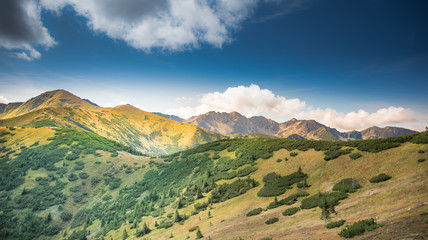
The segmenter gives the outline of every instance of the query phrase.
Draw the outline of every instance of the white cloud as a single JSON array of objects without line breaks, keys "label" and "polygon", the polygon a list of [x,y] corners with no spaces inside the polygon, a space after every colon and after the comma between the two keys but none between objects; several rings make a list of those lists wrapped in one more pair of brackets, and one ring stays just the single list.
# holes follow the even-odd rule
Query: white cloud
[{"label": "white cloud", "polygon": [[306,104],[298,99],[287,99],[284,97],[275,95],[273,92],[267,89],[262,89],[257,85],[252,84],[248,87],[242,86],[234,87],[230,87],[225,91],[223,93],[219,92],[208,93],[204,94],[197,100],[198,104],[194,107],[186,106],[175,109],[168,110],[169,114],[174,114],[184,118],[188,118],[192,116],[205,113],[209,111],[220,111],[227,112],[236,111],[248,117],[262,114],[263,113],[273,113],[284,116],[292,114],[305,108]]},{"label": "white cloud", "polygon": [[40,16],[41,9],[35,0],[4,0],[2,3],[2,7],[0,10],[0,21],[4,23],[0,25],[0,46],[13,52],[16,57],[29,61],[40,58],[41,54],[35,49],[35,46],[51,47],[57,44],[48,32],[47,28],[43,26]]},{"label": "white cloud", "polygon": [[382,108],[376,111],[377,112],[370,113],[361,109],[360,110],[347,113],[340,113],[335,110],[331,109],[327,109],[323,110],[321,109],[311,110],[304,112],[298,114],[298,116],[316,120],[328,126],[336,128],[340,130],[357,130],[367,128],[373,126],[379,126],[387,124],[394,124],[406,122],[412,122],[416,120],[414,112],[412,110],[401,107],[394,107],[392,106],[387,108]]},{"label": "white cloud", "polygon": [[68,5],[72,6],[78,14],[88,19],[88,26],[95,31],[104,33],[111,38],[125,41],[132,47],[148,52],[155,48],[163,50],[180,51],[199,47],[201,43],[207,43],[220,48],[225,43],[231,41],[231,31],[239,26],[242,21],[247,18],[257,4],[257,0],[219,0],[215,1],[207,0],[125,0],[121,1],[111,0],[41,0],[41,4],[47,9],[58,11]]},{"label": "white cloud", "polygon": [[386,108],[382,108],[374,112],[370,113],[362,109],[346,113],[340,113],[333,109],[319,109],[313,110],[313,106],[307,106],[304,100],[296,99],[288,99],[283,96],[276,95],[271,91],[267,89],[262,89],[257,85],[253,84],[248,87],[244,86],[230,87],[224,92],[215,92],[202,94],[196,101],[183,103],[181,104],[189,104],[173,109],[166,110],[167,113],[177,115],[183,118],[187,118],[211,111],[229,112],[236,111],[248,117],[259,115],[268,116],[278,121],[283,121],[293,117],[301,119],[312,119],[317,121],[330,127],[336,128],[341,131],[358,130],[364,129],[373,126],[384,126],[390,124],[405,126],[413,126],[410,128],[420,130],[422,125],[420,121],[424,119],[416,119],[415,114],[411,109],[393,106]]},{"label": "white cloud", "polygon": [[0,95],[0,103],[2,103],[6,104],[10,102],[8,99]]}]

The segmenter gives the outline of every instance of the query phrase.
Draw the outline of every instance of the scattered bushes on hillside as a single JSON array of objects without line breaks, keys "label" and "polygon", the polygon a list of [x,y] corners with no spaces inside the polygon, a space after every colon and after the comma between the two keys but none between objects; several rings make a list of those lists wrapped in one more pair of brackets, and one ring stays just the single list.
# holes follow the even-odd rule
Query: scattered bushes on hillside
[{"label": "scattered bushes on hillside", "polygon": [[305,192],[298,192],[300,193],[293,194],[285,198],[278,201],[277,200],[275,197],[275,201],[270,203],[267,208],[267,209],[271,209],[276,208],[283,205],[291,205],[298,201],[297,200],[298,198],[303,197],[309,196],[309,193]]},{"label": "scattered bushes on hillside", "polygon": [[353,149],[349,148],[343,150],[339,148],[340,149],[336,149],[332,148],[324,152],[325,153],[324,160],[327,161],[335,159],[343,155],[345,155],[351,153]]},{"label": "scattered bushes on hillside", "polygon": [[417,162],[420,163],[424,162],[426,160],[423,158],[419,159],[418,158]]},{"label": "scattered bushes on hillside", "polygon": [[349,155],[350,159],[355,160],[362,157],[362,154],[360,153],[353,153]]},{"label": "scattered bushes on hillside", "polygon": [[347,178],[342,180],[333,186],[333,191],[339,191],[347,193],[352,193],[356,191],[356,189],[361,188],[361,187],[360,183],[359,185],[355,178]]},{"label": "scattered bushes on hillside", "polygon": [[340,231],[339,236],[346,238],[351,238],[355,236],[364,234],[365,232],[372,231],[378,228],[379,228],[379,226],[372,217],[371,219],[361,220],[349,226],[347,226],[343,229]]},{"label": "scattered bushes on hillside", "polygon": [[377,183],[386,181],[392,178],[390,175],[383,173],[382,173],[378,175],[374,177],[372,177],[369,181],[372,183]]},{"label": "scattered bushes on hillside", "polygon": [[418,153],[422,154],[426,152],[424,150],[420,150],[419,149]]},{"label": "scattered bushes on hillside", "polygon": [[288,187],[289,188],[292,185],[302,181],[308,176],[300,171],[296,172],[286,176],[282,176],[273,172],[268,174],[263,178],[263,182],[265,183],[263,187],[257,194],[260,197],[267,197],[278,196],[284,193]]},{"label": "scattered bushes on hillside", "polygon": [[299,207],[291,207],[293,208],[289,208],[282,212],[282,215],[285,216],[291,216],[297,213],[300,209]]},{"label": "scattered bushes on hillside", "polygon": [[276,217],[272,218],[271,218],[266,221],[265,220],[265,224],[269,225],[272,224],[273,224],[279,221],[280,220]]},{"label": "scattered bushes on hillside", "polygon": [[298,155],[298,153],[296,152],[290,152],[290,157],[294,157]]},{"label": "scattered bushes on hillside", "polygon": [[237,175],[237,177],[243,177],[248,175],[253,172],[255,172],[258,168],[254,166],[248,166],[242,169],[238,170]]},{"label": "scattered bushes on hillside", "polygon": [[243,180],[239,179],[229,184],[226,183],[219,186],[215,188],[212,192],[210,200],[214,203],[221,202],[225,201],[229,199],[240,195],[245,193],[246,192],[250,189],[255,187],[259,185],[258,184],[255,180],[248,177],[247,179]]},{"label": "scattered bushes on hillside", "polygon": [[345,220],[341,220],[337,221],[331,222],[325,225],[327,229],[337,228],[341,226],[345,223]]},{"label": "scattered bushes on hillside", "polygon": [[250,211],[246,214],[247,218],[249,216],[252,216],[260,214],[263,210],[262,208],[258,208],[254,209]]},{"label": "scattered bushes on hillside", "polygon": [[88,216],[90,216],[90,210],[86,209],[80,209],[75,215],[72,222],[71,223],[71,228],[74,228],[83,225],[86,221]]}]

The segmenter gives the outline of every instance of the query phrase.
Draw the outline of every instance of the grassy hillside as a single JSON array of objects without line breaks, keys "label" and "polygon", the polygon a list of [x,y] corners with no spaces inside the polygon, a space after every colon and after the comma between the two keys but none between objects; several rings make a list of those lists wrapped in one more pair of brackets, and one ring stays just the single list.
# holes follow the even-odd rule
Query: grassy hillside
[{"label": "grassy hillside", "polygon": [[64,90],[56,90],[43,93],[23,103],[13,103],[6,105],[4,109],[0,113],[0,119],[12,118],[37,110],[50,107],[52,108],[65,107],[77,107],[82,109],[91,110],[97,109],[97,107]]},{"label": "grassy hillside", "polygon": [[[359,237],[374,238],[403,238],[411,236],[427,236],[427,170],[426,161],[419,161],[428,157],[428,133],[393,138],[348,142],[333,142],[256,138],[221,140],[161,158],[150,158],[133,155],[138,153],[129,148],[86,131],[42,128],[0,128],[0,174],[1,178],[0,201],[0,239],[35,239],[42,236],[54,239],[79,239],[86,234],[89,239],[122,239],[125,234],[130,239],[183,239],[201,237],[208,239],[260,239],[264,238],[281,239],[338,239],[340,231],[342,235],[358,232],[355,228],[364,223],[350,227],[354,222],[373,218],[379,225],[370,226],[375,229]],[[339,220],[345,220],[344,225],[334,228],[327,228],[325,224],[340,225]],[[381,172],[392,177],[387,180],[377,177]]]},{"label": "grassy hillside", "polygon": [[201,144],[221,139],[221,135],[213,133],[199,127],[170,120],[128,105],[122,105],[112,108],[100,108],[89,110],[68,107],[64,108],[46,108],[35,111],[13,118],[0,120],[0,126],[50,127],[76,128],[91,132],[117,141],[132,147],[148,155],[163,155],[175,152]]}]

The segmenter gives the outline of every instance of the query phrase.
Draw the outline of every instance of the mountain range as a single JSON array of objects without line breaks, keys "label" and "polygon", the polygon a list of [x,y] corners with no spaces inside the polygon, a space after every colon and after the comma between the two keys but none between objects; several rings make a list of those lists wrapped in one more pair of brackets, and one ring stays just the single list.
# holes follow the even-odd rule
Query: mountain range
[{"label": "mountain range", "polygon": [[237,112],[228,113],[211,111],[207,113],[192,117],[183,122],[192,124],[223,135],[233,135],[237,134],[242,135],[256,133],[284,138],[301,139],[324,140],[334,141],[341,140],[354,140],[371,139],[406,135],[417,132],[408,129],[395,127],[386,127],[382,128],[376,127],[371,127],[361,131],[340,132],[337,129],[326,126],[314,120],[298,120],[294,118],[283,123],[279,123],[261,116],[257,116],[248,118]]},{"label": "mountain range", "polygon": [[[428,237],[426,226],[428,220],[426,159],[428,155],[428,131],[390,138],[407,132],[397,128],[372,128],[359,132],[355,131],[343,133],[312,120],[291,120],[281,124],[263,117],[247,118],[238,113],[209,113],[180,122],[127,105],[105,108],[61,89],[41,94],[25,102],[0,105],[0,239],[98,239],[332,239],[355,237],[359,239],[424,239]],[[307,138],[345,141],[289,140]]]},{"label": "mountain range", "polygon": [[92,132],[127,145],[145,154],[155,156],[168,154],[196,146],[197,145],[221,139],[221,135],[196,126],[171,120],[139,109],[130,105],[122,105],[111,108],[107,108],[99,107],[95,104],[87,100],[82,99],[64,90],[57,90],[44,93],[25,102],[4,104],[0,104],[0,126],[51,127],[61,127],[82,129],[86,131]]},{"label": "mountain range", "polygon": [[43,93],[24,102],[18,102],[6,104],[0,104],[0,126],[55,127],[77,128],[92,132],[127,145],[145,154],[156,156],[172,153],[226,137],[234,137],[247,134],[258,134],[283,138],[298,139],[326,140],[330,141],[345,140],[358,140],[407,135],[416,132],[408,129],[393,127],[387,127],[383,128],[373,127],[360,131],[342,132],[324,125],[314,120],[298,120],[294,118],[286,122],[279,123],[262,116],[248,118],[237,112],[226,113],[212,111],[186,120],[173,115],[169,115],[156,112],[152,113],[144,111],[130,105],[122,105],[111,108],[101,107],[87,99],[82,99],[64,90],[56,90]]}]

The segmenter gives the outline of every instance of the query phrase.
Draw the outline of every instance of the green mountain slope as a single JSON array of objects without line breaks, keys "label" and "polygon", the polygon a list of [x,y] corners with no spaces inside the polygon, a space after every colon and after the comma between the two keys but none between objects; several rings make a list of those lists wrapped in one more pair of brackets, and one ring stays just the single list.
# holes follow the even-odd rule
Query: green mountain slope
[{"label": "green mountain slope", "polygon": [[[199,235],[207,239],[261,239],[267,237],[274,239],[337,239],[345,226],[329,229],[324,224],[344,219],[349,226],[360,220],[373,218],[383,226],[362,236],[397,238],[425,236],[428,207],[425,202],[427,198],[427,172],[426,162],[418,160],[428,158],[428,132],[401,137],[347,142],[336,142],[258,138],[234,139],[217,141],[161,158],[149,158],[130,154],[134,150],[86,131],[43,128],[0,128],[0,166],[2,186],[0,190],[0,239],[33,239],[40,235],[55,239],[78,239],[78,235],[93,239],[111,238],[120,240],[125,234],[130,239],[140,238],[145,239],[193,239]],[[372,178],[382,173],[392,176],[387,181],[371,183]],[[406,231],[391,231],[398,228]]]},{"label": "green mountain slope", "polygon": [[45,93],[24,103],[13,111],[4,113],[2,116],[15,116],[15,117],[0,119],[0,126],[54,127],[75,128],[91,132],[125,144],[149,155],[163,155],[172,153],[199,145],[205,143],[221,139],[221,135],[209,131],[189,124],[181,123],[147,112],[141,110],[130,105],[123,105],[112,108],[105,108],[94,106],[72,94],[62,90],[59,90]]}]

